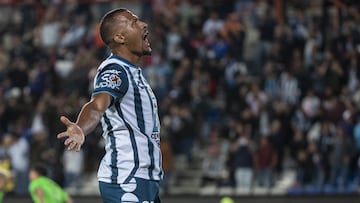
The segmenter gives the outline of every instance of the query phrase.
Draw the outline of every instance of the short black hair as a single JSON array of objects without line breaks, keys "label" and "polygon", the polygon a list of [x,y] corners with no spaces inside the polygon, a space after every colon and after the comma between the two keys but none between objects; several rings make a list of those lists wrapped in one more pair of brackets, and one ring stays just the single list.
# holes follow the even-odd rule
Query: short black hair
[{"label": "short black hair", "polygon": [[113,24],[115,15],[129,10],[125,8],[116,8],[118,9],[114,9],[106,13],[103,17],[100,22],[99,30],[102,41],[108,46],[109,46],[112,40],[111,39],[112,35],[111,37],[112,31],[111,31]]},{"label": "short black hair", "polygon": [[35,171],[37,173],[41,176],[47,176],[47,168],[45,164],[41,163],[37,163],[31,166],[31,170]]}]

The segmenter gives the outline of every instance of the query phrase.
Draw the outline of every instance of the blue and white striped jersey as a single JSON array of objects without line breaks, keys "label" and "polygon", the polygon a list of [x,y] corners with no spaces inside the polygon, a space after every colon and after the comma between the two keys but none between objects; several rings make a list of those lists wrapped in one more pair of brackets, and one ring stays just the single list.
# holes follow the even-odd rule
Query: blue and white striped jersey
[{"label": "blue and white striped jersey", "polygon": [[155,96],[146,80],[143,76],[140,68],[120,57],[112,55],[101,63],[98,69],[94,82],[94,88],[93,95],[103,92],[110,94],[113,98],[112,104],[105,112],[101,121],[103,129],[103,136],[105,140],[105,147],[106,153],[101,162],[98,172],[98,180],[109,183],[128,183],[134,177],[142,178],[152,180],[160,180],[163,174],[161,166],[162,159],[160,148],[160,126],[157,103]]}]

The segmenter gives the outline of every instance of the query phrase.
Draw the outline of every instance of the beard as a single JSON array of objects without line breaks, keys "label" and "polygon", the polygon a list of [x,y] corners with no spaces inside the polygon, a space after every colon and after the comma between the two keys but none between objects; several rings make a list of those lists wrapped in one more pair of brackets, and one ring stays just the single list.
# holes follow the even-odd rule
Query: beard
[{"label": "beard", "polygon": [[150,50],[144,50],[142,53],[143,56],[150,56],[152,53],[152,51]]},{"label": "beard", "polygon": [[150,56],[152,53],[152,49],[150,48],[146,48],[148,49],[144,49],[140,51],[130,50],[133,54],[139,57],[146,56]]},{"label": "beard", "polygon": [[142,56],[148,56],[152,54],[152,50],[150,46],[146,46],[145,44],[145,48],[143,45]]},{"label": "beard", "polygon": [[139,44],[131,46],[128,45],[129,50],[135,55],[140,56],[138,57],[147,56],[151,55],[152,51],[152,48],[150,46],[143,43],[142,43],[140,44]]}]

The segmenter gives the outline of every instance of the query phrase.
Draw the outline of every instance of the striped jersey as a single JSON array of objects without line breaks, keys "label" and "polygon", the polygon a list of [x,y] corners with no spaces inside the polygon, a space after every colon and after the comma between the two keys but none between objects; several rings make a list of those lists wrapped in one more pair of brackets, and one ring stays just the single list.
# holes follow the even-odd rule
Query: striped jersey
[{"label": "striped jersey", "polygon": [[163,174],[161,166],[160,135],[160,124],[158,116],[158,110],[156,98],[151,88],[142,74],[141,68],[134,65],[119,56],[111,55],[100,65],[95,76],[93,96],[99,93],[106,93],[111,95],[113,99],[111,104],[104,113],[101,122],[103,129],[103,135],[105,142],[105,149],[106,153],[101,162],[98,172],[98,180],[103,182],[120,184],[129,182],[131,178],[136,177],[151,180],[160,180]]}]

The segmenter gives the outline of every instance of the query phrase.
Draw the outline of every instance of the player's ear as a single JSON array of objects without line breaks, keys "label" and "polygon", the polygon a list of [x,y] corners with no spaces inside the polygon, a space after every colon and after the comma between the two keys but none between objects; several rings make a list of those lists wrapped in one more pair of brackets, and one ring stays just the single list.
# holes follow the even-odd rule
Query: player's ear
[{"label": "player's ear", "polygon": [[119,33],[120,34],[115,34],[114,38],[112,39],[116,42],[114,43],[123,44],[125,43],[125,36]]}]

